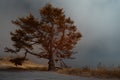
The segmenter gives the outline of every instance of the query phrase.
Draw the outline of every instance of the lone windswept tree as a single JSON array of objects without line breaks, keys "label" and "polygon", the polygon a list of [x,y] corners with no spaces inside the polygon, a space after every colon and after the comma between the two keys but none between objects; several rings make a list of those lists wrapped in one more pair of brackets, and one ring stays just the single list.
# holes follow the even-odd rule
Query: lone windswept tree
[{"label": "lone windswept tree", "polygon": [[[39,10],[40,14],[40,18],[39,19],[34,17],[31,13],[27,16],[25,17],[19,18],[16,20],[12,21],[12,23],[19,27],[15,30],[16,31],[10,33],[11,35],[11,39],[14,43],[13,45],[14,49],[9,48],[5,48],[6,53],[7,52],[16,53],[16,54],[21,53],[21,52],[25,54],[24,58],[26,58],[27,54],[31,54],[36,56],[40,58],[43,58],[48,60],[48,70],[54,70],[55,68],[55,62],[61,61],[63,59],[67,58],[71,58],[73,53],[73,51],[72,50],[77,43],[78,41],[81,37],[81,33],[79,32],[74,24],[74,23],[70,18],[65,16],[63,9],[58,8],[54,7],[50,4],[46,4],[43,8]],[[35,51],[37,45],[37,48],[39,45],[39,50]]]}]

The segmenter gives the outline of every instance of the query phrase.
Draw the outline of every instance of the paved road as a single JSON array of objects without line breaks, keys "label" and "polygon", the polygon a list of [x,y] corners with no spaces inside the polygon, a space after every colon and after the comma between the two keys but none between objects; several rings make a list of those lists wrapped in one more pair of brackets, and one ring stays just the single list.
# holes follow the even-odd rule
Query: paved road
[{"label": "paved road", "polygon": [[15,72],[17,71],[10,72],[12,71],[7,72],[9,71],[0,71],[0,80],[104,80],[102,79],[92,78],[88,78],[76,76],[72,76],[61,74],[60,74],[53,72],[42,72],[28,71],[20,72],[22,71],[19,71]]}]

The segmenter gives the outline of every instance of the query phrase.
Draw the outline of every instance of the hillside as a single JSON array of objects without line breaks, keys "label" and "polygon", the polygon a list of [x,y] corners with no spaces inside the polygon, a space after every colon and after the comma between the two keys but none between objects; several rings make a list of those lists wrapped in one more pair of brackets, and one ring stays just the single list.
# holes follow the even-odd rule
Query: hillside
[{"label": "hillside", "polygon": [[8,60],[10,60],[10,58],[6,58],[8,57],[4,58],[0,58],[0,70],[9,70],[13,69],[11,70],[18,69],[22,70],[20,69],[25,70],[47,70],[47,67],[44,65],[39,64],[32,62],[28,60],[24,61],[25,62],[21,65],[16,66]]}]

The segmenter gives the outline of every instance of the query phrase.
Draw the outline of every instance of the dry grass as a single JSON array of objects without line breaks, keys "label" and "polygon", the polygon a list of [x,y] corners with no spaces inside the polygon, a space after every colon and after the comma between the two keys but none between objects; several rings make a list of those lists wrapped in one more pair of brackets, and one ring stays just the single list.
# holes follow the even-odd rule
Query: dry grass
[{"label": "dry grass", "polygon": [[93,77],[106,78],[120,78],[120,68],[112,69],[103,68],[91,69],[89,67],[86,67],[82,68],[65,68],[57,71],[59,72],[59,73],[73,75],[82,76],[89,77]]},{"label": "dry grass", "polygon": [[25,70],[29,71],[27,70],[41,71],[47,71],[48,70],[47,66],[35,63],[34,63],[30,61],[26,61],[21,65],[16,66],[7,59],[6,58],[1,60],[0,61],[0,70],[8,70],[6,71],[11,70],[17,71],[15,70],[23,71],[27,71]]},{"label": "dry grass", "polygon": [[8,67],[10,68],[0,69],[0,71],[47,71],[48,70],[47,67],[30,67],[26,68],[16,67]]},{"label": "dry grass", "polygon": [[61,69],[57,71],[57,72],[65,74],[74,75],[79,75],[83,72],[82,71],[81,69],[69,68],[63,68],[65,69]]},{"label": "dry grass", "polygon": [[120,78],[120,69],[116,69],[118,68],[114,69],[110,69],[112,70],[108,69],[101,69],[91,70],[90,73],[92,76],[100,77],[111,78]]}]

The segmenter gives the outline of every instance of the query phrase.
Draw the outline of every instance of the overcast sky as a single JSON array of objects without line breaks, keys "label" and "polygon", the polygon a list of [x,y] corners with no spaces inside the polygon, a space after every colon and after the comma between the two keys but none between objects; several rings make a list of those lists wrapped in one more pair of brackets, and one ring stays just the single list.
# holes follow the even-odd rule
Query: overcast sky
[{"label": "overcast sky", "polygon": [[75,46],[75,51],[77,51],[79,53],[75,55],[76,59],[75,60],[71,60],[70,63],[74,64],[75,66],[88,65],[95,65],[99,62],[101,62],[104,64],[111,65],[115,64],[116,65],[120,65],[120,0],[0,0],[0,56],[8,54],[4,52],[4,47],[7,46],[11,46],[12,44],[9,33],[15,30],[15,26],[11,23],[11,20],[14,20],[18,18],[16,17],[22,17],[28,15],[30,12],[37,17],[39,17],[39,15],[38,10],[45,5],[45,4],[50,2],[52,5],[63,9],[64,10],[66,15],[70,17],[74,21],[77,26],[79,30],[82,34],[83,36],[76,47]]}]

